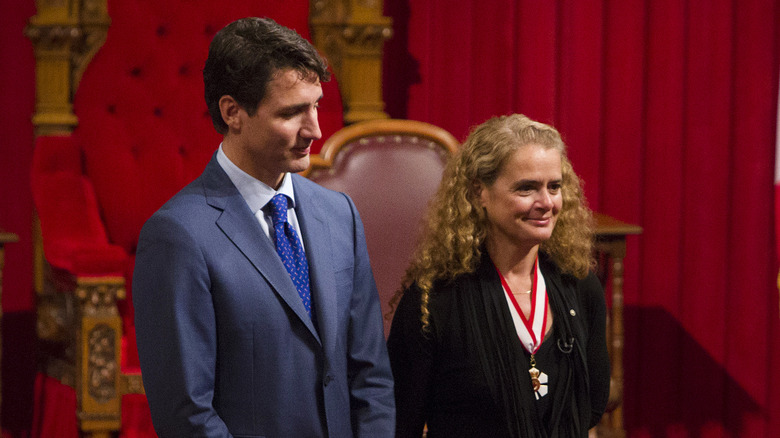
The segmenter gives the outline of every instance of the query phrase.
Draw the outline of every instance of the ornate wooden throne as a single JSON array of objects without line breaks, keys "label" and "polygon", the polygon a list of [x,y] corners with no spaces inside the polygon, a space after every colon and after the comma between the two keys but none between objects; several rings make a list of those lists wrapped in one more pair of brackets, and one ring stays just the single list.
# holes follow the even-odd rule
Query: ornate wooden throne
[{"label": "ornate wooden throne", "polygon": [[382,44],[391,34],[390,20],[382,15],[382,0],[332,0],[283,2],[178,0],[36,0],[37,10],[25,32],[34,44],[36,60],[36,110],[33,120],[36,132],[32,184],[41,233],[36,252],[36,287],[38,295],[38,329],[43,370],[38,380],[34,434],[46,436],[109,435],[121,430],[122,436],[145,436],[151,433],[135,345],[130,284],[136,242],[141,225],[163,202],[200,173],[220,140],[207,116],[200,73],[212,35],[230,21],[247,16],[268,16],[310,38],[326,56],[338,80],[324,84],[325,97],[319,116],[325,137],[350,122],[387,117],[381,95]]}]

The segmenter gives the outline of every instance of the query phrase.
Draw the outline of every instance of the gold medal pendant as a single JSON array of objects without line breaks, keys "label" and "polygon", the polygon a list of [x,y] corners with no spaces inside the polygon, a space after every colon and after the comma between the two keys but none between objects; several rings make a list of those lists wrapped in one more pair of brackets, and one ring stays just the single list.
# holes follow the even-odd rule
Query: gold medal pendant
[{"label": "gold medal pendant", "polygon": [[535,398],[538,400],[546,395],[548,391],[548,379],[547,375],[536,368],[536,363],[534,354],[532,354],[530,359],[530,363],[531,367],[529,370],[531,381],[534,392]]},{"label": "gold medal pendant", "polygon": [[541,383],[539,379],[540,371],[534,367],[532,367],[529,371],[531,378],[531,380],[534,391],[539,391],[540,387],[541,387]]},{"label": "gold medal pendant", "polygon": [[531,367],[529,370],[530,375],[532,384],[534,391],[538,391],[540,389],[541,383],[539,379],[540,371],[535,367],[536,363],[534,354],[532,354],[530,358],[530,363]]}]

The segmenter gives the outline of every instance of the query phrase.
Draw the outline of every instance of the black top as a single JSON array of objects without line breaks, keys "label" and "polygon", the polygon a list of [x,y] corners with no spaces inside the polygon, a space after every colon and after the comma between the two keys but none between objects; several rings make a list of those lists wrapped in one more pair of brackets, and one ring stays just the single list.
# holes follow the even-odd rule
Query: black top
[{"label": "black top", "polygon": [[537,368],[549,376],[548,394],[536,401],[528,371],[530,356],[519,341],[498,275],[486,254],[475,273],[461,276],[452,281],[435,283],[429,302],[430,324],[428,332],[421,331],[420,291],[415,286],[405,291],[396,311],[388,340],[388,346],[395,382],[398,437],[420,437],[425,423],[428,427],[428,437],[586,437],[588,429],[597,423],[605,408],[609,391],[609,362],[605,338],[606,312],[602,287],[593,273],[581,280],[562,274],[548,258],[540,253],[540,266],[547,285],[548,298],[553,316],[553,326],[536,355]]}]

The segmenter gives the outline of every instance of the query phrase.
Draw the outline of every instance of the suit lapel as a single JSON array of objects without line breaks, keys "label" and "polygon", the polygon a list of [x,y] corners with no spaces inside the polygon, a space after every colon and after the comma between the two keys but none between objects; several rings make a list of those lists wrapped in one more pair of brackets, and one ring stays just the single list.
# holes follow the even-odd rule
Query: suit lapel
[{"label": "suit lapel", "polygon": [[300,224],[309,266],[310,284],[320,335],[327,351],[331,351],[335,348],[337,320],[337,294],[335,288],[335,278],[331,263],[333,247],[330,238],[327,222],[327,215],[322,209],[315,194],[310,190],[306,190],[298,180],[304,178],[297,175],[292,175],[296,201],[296,211]]},{"label": "suit lapel", "polygon": [[265,234],[243,198],[217,162],[214,155],[204,171],[204,186],[206,201],[215,208],[220,209],[222,213],[215,223],[242,253],[246,256],[260,274],[306,326],[318,342],[320,341],[317,331],[307,313],[295,287],[290,277],[270,240]]}]

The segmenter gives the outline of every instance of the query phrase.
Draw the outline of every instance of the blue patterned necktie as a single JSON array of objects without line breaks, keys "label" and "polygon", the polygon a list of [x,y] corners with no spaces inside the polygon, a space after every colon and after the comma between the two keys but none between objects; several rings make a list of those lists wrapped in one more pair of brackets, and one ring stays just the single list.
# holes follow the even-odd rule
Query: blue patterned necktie
[{"label": "blue patterned necktie", "polygon": [[276,249],[295,286],[307,312],[311,318],[311,298],[309,282],[308,265],[302,245],[295,230],[287,221],[288,197],[283,194],[276,194],[271,201],[272,217],[275,234],[275,241]]}]

